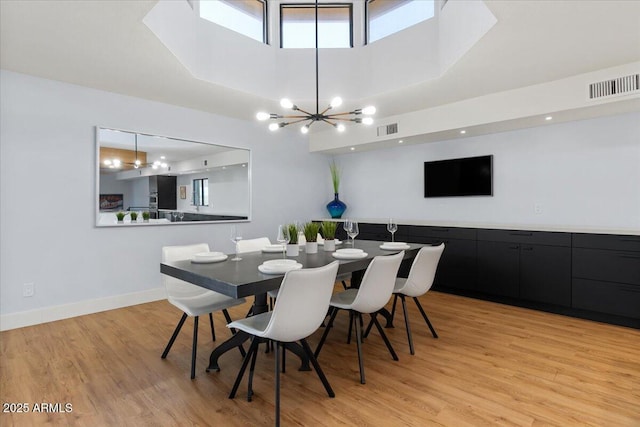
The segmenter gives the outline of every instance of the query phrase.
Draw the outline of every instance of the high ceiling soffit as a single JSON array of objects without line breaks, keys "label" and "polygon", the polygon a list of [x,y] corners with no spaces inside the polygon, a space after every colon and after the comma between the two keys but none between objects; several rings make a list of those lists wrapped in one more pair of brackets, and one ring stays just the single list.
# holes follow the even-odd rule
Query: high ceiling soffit
[{"label": "high ceiling soffit", "polygon": [[[320,97],[328,100],[337,95],[351,101],[394,91],[438,78],[473,47],[496,23],[496,19],[482,1],[452,2],[440,11],[434,17],[371,44],[347,49],[320,49],[319,72]],[[269,46],[199,17],[197,12],[186,1],[158,2],[143,21],[194,77],[220,85],[276,101],[283,97],[295,99],[298,104],[305,101],[312,104],[315,94],[315,53],[313,49],[281,49],[277,40]],[[354,17],[353,30],[358,33],[363,24]],[[354,8],[364,6],[363,2],[354,4]],[[272,21],[270,27],[277,27],[278,23]]]},{"label": "high ceiling soffit", "polygon": [[[154,0],[119,1],[103,0],[69,1],[47,0],[14,1],[1,0],[0,5],[0,65],[2,69],[247,120],[253,120],[257,110],[278,111],[279,105],[273,98],[253,94],[196,78],[142,21],[158,2]],[[485,0],[484,4],[498,22],[469,50],[439,77],[376,95],[369,94],[359,101],[359,105],[374,104],[378,110],[376,117],[387,117],[565,78],[640,60],[640,1],[613,0],[589,1],[559,0],[550,1],[528,0],[515,1]],[[470,7],[478,1],[455,0],[447,3],[444,10],[452,6]],[[394,70],[407,69],[407,63],[394,64]],[[321,89],[323,97],[331,97],[328,87]],[[404,48],[420,49],[419,45],[412,43]],[[161,3],[181,3],[186,1],[176,0]],[[346,72],[333,68],[335,74]],[[392,73],[385,80],[395,79]]]}]

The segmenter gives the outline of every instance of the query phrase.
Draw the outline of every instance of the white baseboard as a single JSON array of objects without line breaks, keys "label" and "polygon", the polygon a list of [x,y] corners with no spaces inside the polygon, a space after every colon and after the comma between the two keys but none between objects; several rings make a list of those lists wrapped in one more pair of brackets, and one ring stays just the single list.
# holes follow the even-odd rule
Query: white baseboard
[{"label": "white baseboard", "polygon": [[8,330],[80,316],[159,300],[166,299],[166,291],[164,287],[160,287],[144,291],[67,304],[3,315],[0,315],[0,331]]}]

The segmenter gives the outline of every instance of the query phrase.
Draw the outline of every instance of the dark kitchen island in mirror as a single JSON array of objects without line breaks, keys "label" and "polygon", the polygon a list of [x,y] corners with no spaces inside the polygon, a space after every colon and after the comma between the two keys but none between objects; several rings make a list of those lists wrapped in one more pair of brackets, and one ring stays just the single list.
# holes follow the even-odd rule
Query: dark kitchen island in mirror
[{"label": "dark kitchen island in mirror", "polygon": [[[251,185],[250,178],[251,150],[210,143],[96,126],[96,227],[108,227],[192,224],[249,221],[251,217]],[[105,195],[120,195],[118,208],[114,209],[112,205],[105,203]],[[120,222],[118,216],[125,216]]]}]

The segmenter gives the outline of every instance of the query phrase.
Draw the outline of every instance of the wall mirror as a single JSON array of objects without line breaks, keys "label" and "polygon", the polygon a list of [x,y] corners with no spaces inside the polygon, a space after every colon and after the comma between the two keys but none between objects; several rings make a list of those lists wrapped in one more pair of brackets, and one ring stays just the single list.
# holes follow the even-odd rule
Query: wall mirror
[{"label": "wall mirror", "polygon": [[96,194],[96,226],[103,227],[194,224],[199,223],[249,221],[251,212],[250,150],[214,144],[101,127],[96,127],[96,134]]}]

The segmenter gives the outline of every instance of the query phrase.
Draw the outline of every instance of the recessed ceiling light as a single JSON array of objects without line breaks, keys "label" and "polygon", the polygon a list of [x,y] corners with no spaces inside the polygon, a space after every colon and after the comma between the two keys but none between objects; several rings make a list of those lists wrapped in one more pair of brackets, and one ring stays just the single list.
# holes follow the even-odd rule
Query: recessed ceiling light
[{"label": "recessed ceiling light", "polygon": [[398,143],[401,144],[405,141],[402,140],[399,140]]},{"label": "recessed ceiling light", "polygon": [[466,134],[466,130],[462,130],[461,129],[460,134]]},{"label": "recessed ceiling light", "polygon": [[350,149],[351,151],[355,151],[355,147],[351,147]]},{"label": "recessed ceiling light", "polygon": [[159,157],[163,160],[167,158],[164,156]]},{"label": "recessed ceiling light", "polygon": [[548,116],[544,118],[546,119],[545,120],[549,121],[553,119],[553,118],[552,116]]}]

